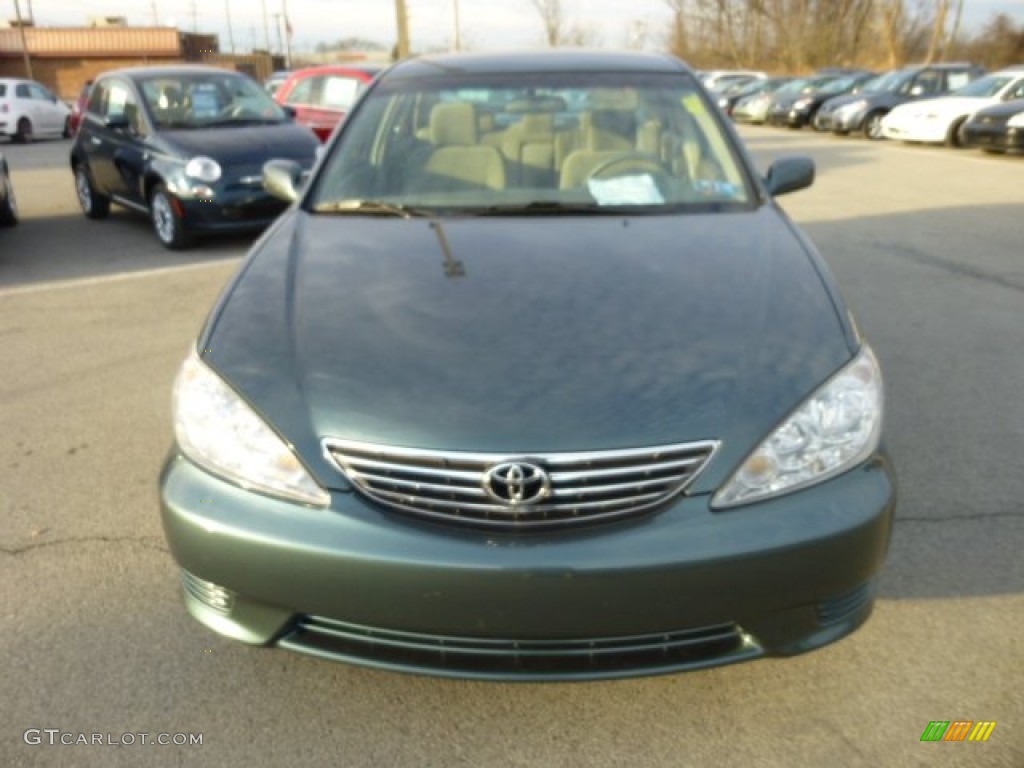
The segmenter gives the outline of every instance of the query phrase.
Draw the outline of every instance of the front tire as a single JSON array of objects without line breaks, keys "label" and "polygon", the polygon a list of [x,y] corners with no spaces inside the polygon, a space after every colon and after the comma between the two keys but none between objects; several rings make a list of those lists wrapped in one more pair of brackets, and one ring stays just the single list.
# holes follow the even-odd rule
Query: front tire
[{"label": "front tire", "polygon": [[163,246],[171,250],[182,250],[191,247],[194,243],[194,239],[185,229],[183,220],[178,211],[177,201],[173,199],[163,184],[159,184],[153,189],[150,199],[150,217],[156,237]]},{"label": "front tire", "polygon": [[104,219],[109,215],[110,207],[110,198],[98,192],[92,182],[86,166],[81,162],[75,168],[74,173],[76,193],[83,212],[87,218],[95,220]]},{"label": "front tire", "polygon": [[72,138],[73,134],[71,127],[71,120],[70,116],[65,119],[64,126],[62,133],[62,137],[65,139],[69,139]]},{"label": "front tire", "polygon": [[882,128],[881,123],[886,113],[877,111],[868,115],[865,120],[864,127],[864,133],[866,137],[871,140],[879,140],[883,139]]},{"label": "front tire", "polygon": [[33,136],[33,130],[31,122],[28,118],[22,117],[18,122],[16,132],[12,139],[17,143],[24,144],[31,143]]},{"label": "front tire", "polygon": [[0,227],[7,228],[15,226],[18,222],[18,214],[16,201],[13,187],[5,176],[3,182],[5,186],[5,194],[3,199],[0,203]]},{"label": "front tire", "polygon": [[967,118],[961,118],[953,123],[950,127],[945,140],[945,145],[954,148],[965,148],[965,138],[963,134],[963,129]]}]

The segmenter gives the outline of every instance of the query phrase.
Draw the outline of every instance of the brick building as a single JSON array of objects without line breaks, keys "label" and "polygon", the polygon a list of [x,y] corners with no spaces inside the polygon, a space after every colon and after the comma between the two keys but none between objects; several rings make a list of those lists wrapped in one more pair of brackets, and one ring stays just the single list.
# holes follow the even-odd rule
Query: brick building
[{"label": "brick building", "polygon": [[[85,82],[108,70],[122,67],[182,63],[204,63],[245,72],[259,80],[266,78],[275,68],[275,58],[265,52],[248,55],[228,55],[219,52],[218,36],[184,33],[173,27],[131,27],[123,26],[68,28],[37,28],[29,26],[24,29],[25,43],[31,61],[33,78],[47,86],[62,99],[73,100]],[[0,29],[0,77],[26,77],[20,29],[15,28]]]}]

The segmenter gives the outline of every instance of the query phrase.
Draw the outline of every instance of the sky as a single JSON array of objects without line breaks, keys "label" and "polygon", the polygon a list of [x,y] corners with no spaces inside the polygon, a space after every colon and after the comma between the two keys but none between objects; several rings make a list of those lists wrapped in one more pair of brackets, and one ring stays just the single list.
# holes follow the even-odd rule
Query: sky
[{"label": "sky", "polygon": [[[31,6],[37,25],[85,25],[90,16],[125,16],[132,25],[158,24],[220,34],[221,50],[230,53],[232,37],[238,53],[265,46],[268,32],[273,50],[280,50],[276,24],[285,6],[293,29],[293,52],[310,52],[317,43],[358,36],[392,45],[395,39],[395,3],[391,0],[19,0],[23,16]],[[530,0],[407,0],[410,18],[410,34],[414,50],[451,47],[454,37],[454,7],[458,4],[463,45],[479,50],[536,47],[543,45],[543,26]],[[638,39],[647,39],[649,48],[658,46],[669,16],[665,0],[562,0],[567,23],[580,25],[595,35],[603,47],[621,47]],[[975,28],[998,11],[1024,22],[1024,0],[965,0],[965,25]],[[14,0],[0,0],[0,16],[14,17]],[[230,10],[231,34],[227,30]],[[267,27],[262,20],[266,8]]]}]

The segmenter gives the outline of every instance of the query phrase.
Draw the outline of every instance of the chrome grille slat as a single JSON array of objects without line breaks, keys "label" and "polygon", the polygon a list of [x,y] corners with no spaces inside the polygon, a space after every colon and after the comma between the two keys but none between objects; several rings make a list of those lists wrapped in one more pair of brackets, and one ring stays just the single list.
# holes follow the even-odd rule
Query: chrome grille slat
[{"label": "chrome grille slat", "polygon": [[357,483],[362,487],[367,487],[374,483],[380,483],[399,486],[413,489],[455,494],[460,494],[480,498],[488,498],[482,488],[445,484],[426,483],[398,477],[372,474],[371,473],[359,472]]},{"label": "chrome grille slat", "polygon": [[[682,492],[705,466],[717,448],[717,442],[707,441],[685,444],[589,452],[544,453],[524,452],[520,454],[443,451],[398,447],[328,438],[323,441],[324,454],[351,482],[355,489],[370,499],[392,509],[417,514],[429,519],[511,530],[596,523],[615,519],[657,507]],[[531,499],[518,497],[516,502],[496,495],[493,479],[488,479],[488,470],[508,464],[531,465],[530,473],[539,468],[551,485]]]}]

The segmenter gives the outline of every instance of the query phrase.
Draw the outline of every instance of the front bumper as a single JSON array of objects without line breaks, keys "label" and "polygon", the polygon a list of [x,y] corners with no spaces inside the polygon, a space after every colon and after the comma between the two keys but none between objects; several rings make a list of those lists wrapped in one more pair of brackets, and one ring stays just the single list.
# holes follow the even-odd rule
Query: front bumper
[{"label": "front bumper", "polygon": [[1024,128],[1008,127],[1005,123],[1001,125],[988,125],[976,123],[969,123],[964,126],[963,133],[966,146],[1003,151],[1024,151]]},{"label": "front bumper", "polygon": [[[479,679],[592,679],[664,673],[811,650],[848,634],[867,619],[873,602],[872,579],[882,565],[888,547],[895,497],[893,478],[884,457],[817,486],[778,499],[724,512],[711,511],[708,497],[683,498],[659,512],[616,524],[548,534],[510,535],[449,528],[381,511],[355,494],[335,492],[330,509],[310,509],[252,493],[215,478],[180,456],[171,456],[160,479],[163,523],[172,553],[185,572],[187,607],[196,619],[220,633],[248,643],[276,645],[323,657],[394,670]],[[220,602],[204,595],[223,587]]]},{"label": "front bumper", "polygon": [[184,214],[183,219],[187,231],[204,233],[252,231],[266,227],[287,208],[287,203],[271,196],[261,189],[243,189],[215,193],[212,198],[204,199],[197,197],[179,199]]},{"label": "front bumper", "polygon": [[830,131],[842,134],[861,131],[863,127],[866,113],[863,109],[851,111],[840,108],[834,111],[825,113],[819,110],[814,119],[815,127],[821,131]]},{"label": "front bumper", "polygon": [[882,120],[882,134],[886,139],[911,142],[930,143],[941,143],[945,141],[948,129],[948,125],[941,121],[897,120],[888,117]]},{"label": "front bumper", "polygon": [[769,113],[767,121],[772,125],[786,127],[801,128],[809,123],[808,110],[792,109],[773,111]]}]

